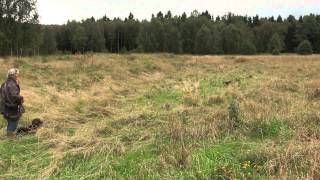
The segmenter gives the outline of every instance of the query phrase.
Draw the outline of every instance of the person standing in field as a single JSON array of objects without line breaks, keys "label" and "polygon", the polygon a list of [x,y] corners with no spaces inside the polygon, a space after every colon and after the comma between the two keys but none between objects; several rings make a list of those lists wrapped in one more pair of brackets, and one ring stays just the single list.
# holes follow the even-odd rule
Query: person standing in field
[{"label": "person standing in field", "polygon": [[19,76],[19,70],[15,68],[13,68],[8,71],[7,75],[7,79],[1,86],[1,107],[0,109],[3,116],[7,121],[8,125],[7,126],[7,136],[10,138],[14,138],[16,134],[18,123],[21,117],[24,112],[24,108],[23,106],[24,100],[23,96],[20,95]]}]

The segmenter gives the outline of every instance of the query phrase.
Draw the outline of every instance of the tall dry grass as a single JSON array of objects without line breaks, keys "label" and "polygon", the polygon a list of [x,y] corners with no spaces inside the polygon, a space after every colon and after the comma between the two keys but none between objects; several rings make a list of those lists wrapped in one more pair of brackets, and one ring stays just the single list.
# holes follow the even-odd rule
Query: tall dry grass
[{"label": "tall dry grass", "polygon": [[[20,124],[28,124],[34,117],[45,119],[45,124],[36,135],[40,143],[48,146],[52,159],[49,165],[39,172],[38,178],[41,179],[59,174],[65,157],[79,154],[88,157],[98,154],[119,157],[128,152],[150,145],[161,143],[167,148],[160,148],[159,161],[164,169],[171,166],[182,169],[193,168],[192,157],[196,157],[197,150],[226,140],[244,141],[261,135],[267,139],[260,144],[263,148],[255,154],[267,155],[268,159],[264,165],[266,176],[271,178],[288,179],[296,178],[315,179],[319,178],[319,131],[318,110],[320,106],[318,99],[320,61],[319,56],[297,56],[293,55],[281,56],[176,56],[162,54],[154,55],[133,54],[129,55],[110,55],[98,54],[89,56],[59,56],[17,59],[13,58],[1,59],[1,77],[8,68],[15,66],[21,69],[21,80],[22,94],[25,98],[27,112]],[[231,100],[236,100],[238,104],[242,123],[238,128],[231,131],[230,121],[228,110]],[[164,89],[173,96],[159,96]],[[274,143],[275,147],[267,147],[270,141]]]}]

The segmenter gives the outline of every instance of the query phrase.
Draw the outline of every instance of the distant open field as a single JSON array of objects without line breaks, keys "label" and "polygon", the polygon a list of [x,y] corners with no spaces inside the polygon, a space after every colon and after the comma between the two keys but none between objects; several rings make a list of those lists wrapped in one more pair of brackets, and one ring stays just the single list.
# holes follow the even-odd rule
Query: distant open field
[{"label": "distant open field", "polygon": [[16,59],[18,58],[0,59],[0,80],[4,81],[7,69],[16,65],[21,71],[21,80],[22,94],[25,98],[26,111],[19,126],[28,125],[32,119],[38,117],[45,120],[44,126],[34,135],[19,137],[13,143],[5,138],[5,120],[0,120],[0,179],[249,179],[320,179],[320,89],[320,56],[299,56],[293,55],[271,56],[179,56],[168,54],[140,54],[124,55],[94,54],[92,55],[54,56]]}]

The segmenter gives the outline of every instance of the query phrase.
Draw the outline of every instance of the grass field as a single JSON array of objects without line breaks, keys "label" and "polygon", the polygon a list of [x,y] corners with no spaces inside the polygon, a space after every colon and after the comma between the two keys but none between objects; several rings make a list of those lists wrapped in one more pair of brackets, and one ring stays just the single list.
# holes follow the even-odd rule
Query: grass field
[{"label": "grass field", "polygon": [[1,60],[0,72],[1,82],[5,79],[6,69],[15,66],[21,70],[21,80],[22,94],[25,98],[26,111],[20,123],[20,127],[29,124],[33,118],[43,118],[46,124],[35,135],[21,136],[14,141],[10,141],[5,138],[5,120],[0,120],[0,179],[320,179],[320,89],[320,56],[297,56],[293,55],[279,56],[179,56],[168,54],[145,55],[141,54],[123,55],[93,54],[95,55],[57,56]]}]

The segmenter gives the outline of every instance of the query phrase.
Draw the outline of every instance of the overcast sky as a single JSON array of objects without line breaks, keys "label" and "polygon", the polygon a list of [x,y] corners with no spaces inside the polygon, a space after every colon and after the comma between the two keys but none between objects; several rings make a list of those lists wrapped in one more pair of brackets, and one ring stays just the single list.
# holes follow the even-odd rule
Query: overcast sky
[{"label": "overcast sky", "polygon": [[185,12],[189,15],[194,10],[203,11],[207,10],[215,16],[219,15],[223,15],[228,12],[232,12],[236,14],[247,15],[253,15],[258,14],[261,16],[278,16],[279,14],[286,17],[290,14],[297,16],[313,13],[320,13],[320,0],[38,0],[38,10],[40,17],[40,23],[45,24],[62,24],[67,22],[67,20],[79,20],[93,16],[99,18],[106,14],[110,18],[117,17],[126,18],[131,11],[134,14],[135,18],[141,19],[150,19],[152,13],[156,14],[158,11],[167,12],[169,9],[175,15]]}]

